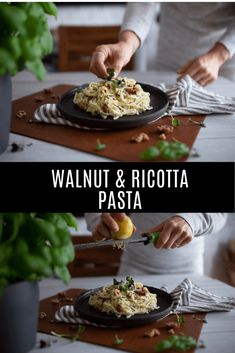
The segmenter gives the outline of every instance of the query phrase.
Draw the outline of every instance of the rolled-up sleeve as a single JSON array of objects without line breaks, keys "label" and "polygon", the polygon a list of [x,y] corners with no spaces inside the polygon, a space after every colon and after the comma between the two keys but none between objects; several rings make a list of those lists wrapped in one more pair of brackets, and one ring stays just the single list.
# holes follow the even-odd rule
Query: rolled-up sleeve
[{"label": "rolled-up sleeve", "polygon": [[200,236],[206,234],[210,234],[215,233],[222,229],[226,222],[228,214],[226,213],[178,213],[177,215],[185,219],[190,226],[193,232],[194,237],[195,236]]},{"label": "rolled-up sleeve", "polygon": [[140,40],[142,45],[148,33],[149,32],[152,21],[155,15],[156,3],[146,2],[147,3],[142,2],[140,3],[129,3],[127,4],[123,22],[121,29],[121,32],[125,30],[129,30],[133,32],[137,35]]},{"label": "rolled-up sleeve", "polygon": [[[234,15],[234,22],[229,25],[226,31],[223,35],[218,41],[219,42],[223,44],[226,47],[230,54],[230,58],[231,57],[235,54],[235,14]],[[235,12],[235,8],[234,11]]]}]

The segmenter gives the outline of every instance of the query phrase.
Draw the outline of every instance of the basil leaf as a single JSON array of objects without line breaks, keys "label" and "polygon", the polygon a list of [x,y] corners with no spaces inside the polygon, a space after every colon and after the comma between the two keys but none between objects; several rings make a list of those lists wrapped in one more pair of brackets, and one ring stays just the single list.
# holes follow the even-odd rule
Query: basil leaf
[{"label": "basil leaf", "polygon": [[148,148],[140,154],[140,158],[143,160],[155,160],[160,154],[160,152],[158,148],[154,146],[152,146]]}]

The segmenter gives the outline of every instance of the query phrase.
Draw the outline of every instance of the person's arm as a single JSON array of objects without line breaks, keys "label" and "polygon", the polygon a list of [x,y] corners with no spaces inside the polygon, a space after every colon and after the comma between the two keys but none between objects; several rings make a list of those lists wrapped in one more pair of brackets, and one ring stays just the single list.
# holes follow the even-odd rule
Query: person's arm
[{"label": "person's arm", "polygon": [[190,75],[193,79],[203,86],[205,86],[214,81],[218,78],[219,70],[222,65],[229,59],[230,55],[229,51],[223,44],[218,42],[206,53],[190,60],[182,67],[177,70],[177,75],[178,74],[180,78],[186,75],[186,74]]},{"label": "person's arm", "polygon": [[214,233],[218,231],[223,227],[225,223],[227,218],[227,214],[223,213],[179,213],[166,220],[160,224],[150,229],[146,230],[146,232],[160,232],[160,235],[155,245],[156,248],[172,249],[181,247],[186,245],[192,241],[195,236],[201,236],[199,235]]},{"label": "person's arm", "polygon": [[216,80],[218,76],[221,66],[229,59],[235,54],[235,6],[234,4],[233,11],[231,14],[232,19],[228,24],[225,32],[218,40],[208,52],[187,62],[186,64],[177,71],[180,77],[188,74],[196,81],[200,84],[204,86]]},{"label": "person's arm", "polygon": [[119,34],[118,42],[114,44],[98,45],[92,55],[90,66],[90,71],[99,77],[105,79],[107,76],[107,68],[115,68],[115,76],[117,77],[124,66],[128,63],[147,35],[154,15],[154,4],[150,3],[129,3],[127,6],[122,27]]},{"label": "person's arm", "polygon": [[191,228],[193,233],[193,236],[197,237],[206,234],[210,234],[215,233],[222,229],[225,224],[227,220],[227,213],[178,213],[180,214],[176,214],[181,217],[187,221]]},{"label": "person's arm", "polygon": [[139,3],[129,3],[127,4],[125,13],[122,26],[120,32],[121,33],[124,31],[131,31],[136,34],[140,41],[140,45],[143,43],[147,36],[149,32],[151,25],[153,19],[156,14],[155,11],[156,5],[155,3],[147,2],[143,2]]}]

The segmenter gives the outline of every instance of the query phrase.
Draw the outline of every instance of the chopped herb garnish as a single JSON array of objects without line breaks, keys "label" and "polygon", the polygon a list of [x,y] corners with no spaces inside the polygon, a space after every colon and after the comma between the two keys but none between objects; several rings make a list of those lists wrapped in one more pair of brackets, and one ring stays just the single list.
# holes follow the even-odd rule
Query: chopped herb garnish
[{"label": "chopped herb garnish", "polygon": [[196,125],[199,125],[201,127],[206,128],[206,127],[205,123],[196,121],[191,118],[189,118],[188,121]]},{"label": "chopped herb garnish", "polygon": [[179,335],[175,335],[167,339],[163,340],[154,346],[155,351],[160,352],[166,351],[170,349],[174,349],[178,351],[185,351],[192,348],[196,347],[196,340],[191,336]]},{"label": "chopped herb garnish", "polygon": [[176,318],[179,325],[182,326],[185,322],[185,316],[184,318],[183,314],[176,314]]},{"label": "chopped herb garnish", "polygon": [[101,143],[100,139],[97,139],[97,144],[95,150],[97,151],[101,151],[105,149],[106,148],[106,144],[102,143]]},{"label": "chopped herb garnish", "polygon": [[157,158],[160,154],[160,152],[158,148],[154,146],[152,146],[148,148],[140,154],[140,158],[143,160],[153,160]]},{"label": "chopped herb garnish", "polygon": [[84,332],[86,328],[85,325],[83,325],[79,324],[77,328],[77,330],[75,334],[76,335],[71,336],[70,334],[59,334],[53,331],[51,331],[51,334],[57,337],[66,338],[70,339],[71,341],[75,341],[80,339],[80,335]]},{"label": "chopped herb garnish", "polygon": [[179,119],[172,116],[172,122],[171,123],[173,127],[177,127],[180,126],[180,122],[181,123]]},{"label": "chopped herb garnish", "polygon": [[127,293],[128,290],[130,290],[134,289],[134,281],[132,277],[131,276],[127,276],[125,282],[124,280],[118,281],[115,279],[113,279],[113,284],[115,285],[119,285],[119,290],[123,291],[123,292]]},{"label": "chopped herb garnish", "polygon": [[193,315],[192,318],[196,320],[201,321],[204,323],[208,323],[206,319],[202,318],[196,317],[196,315]]},{"label": "chopped herb garnish", "polygon": [[179,141],[176,140],[171,142],[165,141],[161,141],[156,144],[157,148],[160,150],[160,154],[163,159],[168,160],[177,160],[184,156],[188,155],[189,151],[189,147],[185,144]]},{"label": "chopped herb garnish", "polygon": [[112,80],[115,75],[115,71],[114,68],[108,68],[107,71],[108,77],[107,75],[107,80],[110,80],[108,81]]},{"label": "chopped herb garnish", "polygon": [[117,336],[119,335],[115,335],[115,338],[114,345],[119,345],[123,343],[125,341]]}]

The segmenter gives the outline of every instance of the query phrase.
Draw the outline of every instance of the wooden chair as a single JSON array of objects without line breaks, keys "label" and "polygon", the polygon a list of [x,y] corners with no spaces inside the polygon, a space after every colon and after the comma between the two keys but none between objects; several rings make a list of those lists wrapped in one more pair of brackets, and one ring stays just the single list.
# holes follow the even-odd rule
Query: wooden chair
[{"label": "wooden chair", "polygon": [[[103,44],[113,43],[117,41],[120,26],[91,26],[93,27],[85,26],[58,26],[58,47],[59,51],[58,60],[58,67],[59,71],[88,71],[91,57],[92,53],[96,46]],[[134,68],[134,60],[132,59],[124,69],[131,70]]]},{"label": "wooden chair", "polygon": [[[69,266],[69,270],[72,277],[105,276],[113,276],[117,275],[118,270],[120,262],[122,251],[108,247],[101,247],[97,248],[76,251],[75,258],[73,262]],[[80,235],[72,238],[74,244],[88,243],[94,241],[90,236],[84,236]]]}]

